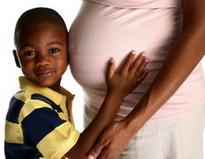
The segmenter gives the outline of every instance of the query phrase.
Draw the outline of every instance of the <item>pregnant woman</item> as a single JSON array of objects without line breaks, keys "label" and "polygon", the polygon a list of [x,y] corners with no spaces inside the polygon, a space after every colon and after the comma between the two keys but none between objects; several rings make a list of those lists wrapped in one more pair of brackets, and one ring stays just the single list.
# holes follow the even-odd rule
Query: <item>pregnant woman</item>
[{"label": "pregnant woman", "polygon": [[200,62],[205,52],[205,0],[84,0],[78,15],[72,25],[70,32],[70,64],[73,75],[79,84],[82,86],[85,93],[85,127],[90,123],[99,109],[105,96],[107,88],[105,82],[106,63],[112,56],[116,62],[116,67],[120,66],[124,59],[131,50],[135,50],[139,55],[143,50],[150,61],[148,65],[149,73],[146,79],[130,94],[125,98],[120,108],[116,118],[116,122],[109,126],[100,137],[90,154],[94,157],[110,159],[118,158],[125,159],[203,159],[203,153],[204,106],[205,98],[205,86],[201,62]]}]

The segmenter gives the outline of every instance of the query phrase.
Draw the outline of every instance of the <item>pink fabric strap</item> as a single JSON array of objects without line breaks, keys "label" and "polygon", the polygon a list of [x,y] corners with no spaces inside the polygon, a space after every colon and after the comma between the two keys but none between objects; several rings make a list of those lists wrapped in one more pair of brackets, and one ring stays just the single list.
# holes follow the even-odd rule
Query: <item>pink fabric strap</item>
[{"label": "pink fabric strap", "polygon": [[87,1],[91,1],[106,5],[113,6],[113,7],[128,8],[174,8],[172,7],[177,8],[181,6],[181,0],[84,0]]}]

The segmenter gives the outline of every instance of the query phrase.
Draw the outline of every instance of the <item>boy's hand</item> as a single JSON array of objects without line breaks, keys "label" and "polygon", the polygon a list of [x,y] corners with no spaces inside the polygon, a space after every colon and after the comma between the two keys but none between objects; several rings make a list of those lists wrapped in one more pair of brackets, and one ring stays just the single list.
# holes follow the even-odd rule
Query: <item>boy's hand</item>
[{"label": "boy's hand", "polygon": [[148,70],[144,68],[147,66],[149,60],[145,57],[145,53],[141,53],[134,61],[135,55],[136,54],[133,50],[128,56],[124,63],[123,64],[118,71],[115,71],[115,63],[114,59],[111,59],[109,65],[107,75],[106,77],[107,81],[108,90],[110,93],[114,93],[117,94],[123,98],[128,94],[141,83],[141,82],[146,76],[148,72]]}]

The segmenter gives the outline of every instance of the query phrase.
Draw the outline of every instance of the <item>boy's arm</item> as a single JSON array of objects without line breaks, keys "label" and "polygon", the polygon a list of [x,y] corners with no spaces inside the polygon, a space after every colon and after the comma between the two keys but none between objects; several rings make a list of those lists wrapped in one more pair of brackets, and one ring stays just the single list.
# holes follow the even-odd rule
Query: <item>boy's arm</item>
[{"label": "boy's arm", "polygon": [[72,159],[84,159],[87,157],[88,153],[91,148],[95,143],[98,137],[104,129],[107,126],[114,121],[115,117],[124,97],[132,91],[146,76],[148,71],[144,69],[146,66],[148,61],[143,52],[133,63],[133,61],[135,54],[132,52],[128,57],[124,65],[116,72],[114,71],[115,65],[114,60],[110,60],[110,65],[108,69],[107,77],[107,81],[108,91],[104,101],[99,111],[94,119],[91,123],[83,132],[80,136],[79,139],[76,144],[66,155],[68,157]]}]

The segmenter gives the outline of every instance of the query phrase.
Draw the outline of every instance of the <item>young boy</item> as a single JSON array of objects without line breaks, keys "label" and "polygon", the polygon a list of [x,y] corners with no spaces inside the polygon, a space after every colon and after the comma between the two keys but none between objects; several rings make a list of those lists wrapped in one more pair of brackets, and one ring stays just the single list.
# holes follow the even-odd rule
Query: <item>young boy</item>
[{"label": "young boy", "polygon": [[68,34],[65,23],[60,15],[54,10],[46,8],[34,8],[23,13],[16,24],[14,40],[16,48],[13,52],[16,64],[22,71],[25,76],[19,78],[21,90],[15,94],[11,100],[8,112],[6,118],[5,154],[7,159],[35,159],[39,158],[54,159],[66,158],[77,159],[85,159],[90,149],[94,144],[99,135],[107,125],[113,122],[119,107],[124,97],[131,91],[144,79],[147,74],[147,70],[145,68],[147,64],[147,59],[143,53],[134,61],[135,54],[132,52],[118,71],[114,71],[115,67],[114,59],[110,60],[106,77],[108,89],[107,95],[98,114],[90,125],[80,134],[74,127],[71,109],[72,101],[74,96],[66,90],[60,86],[61,79],[68,66]]}]

